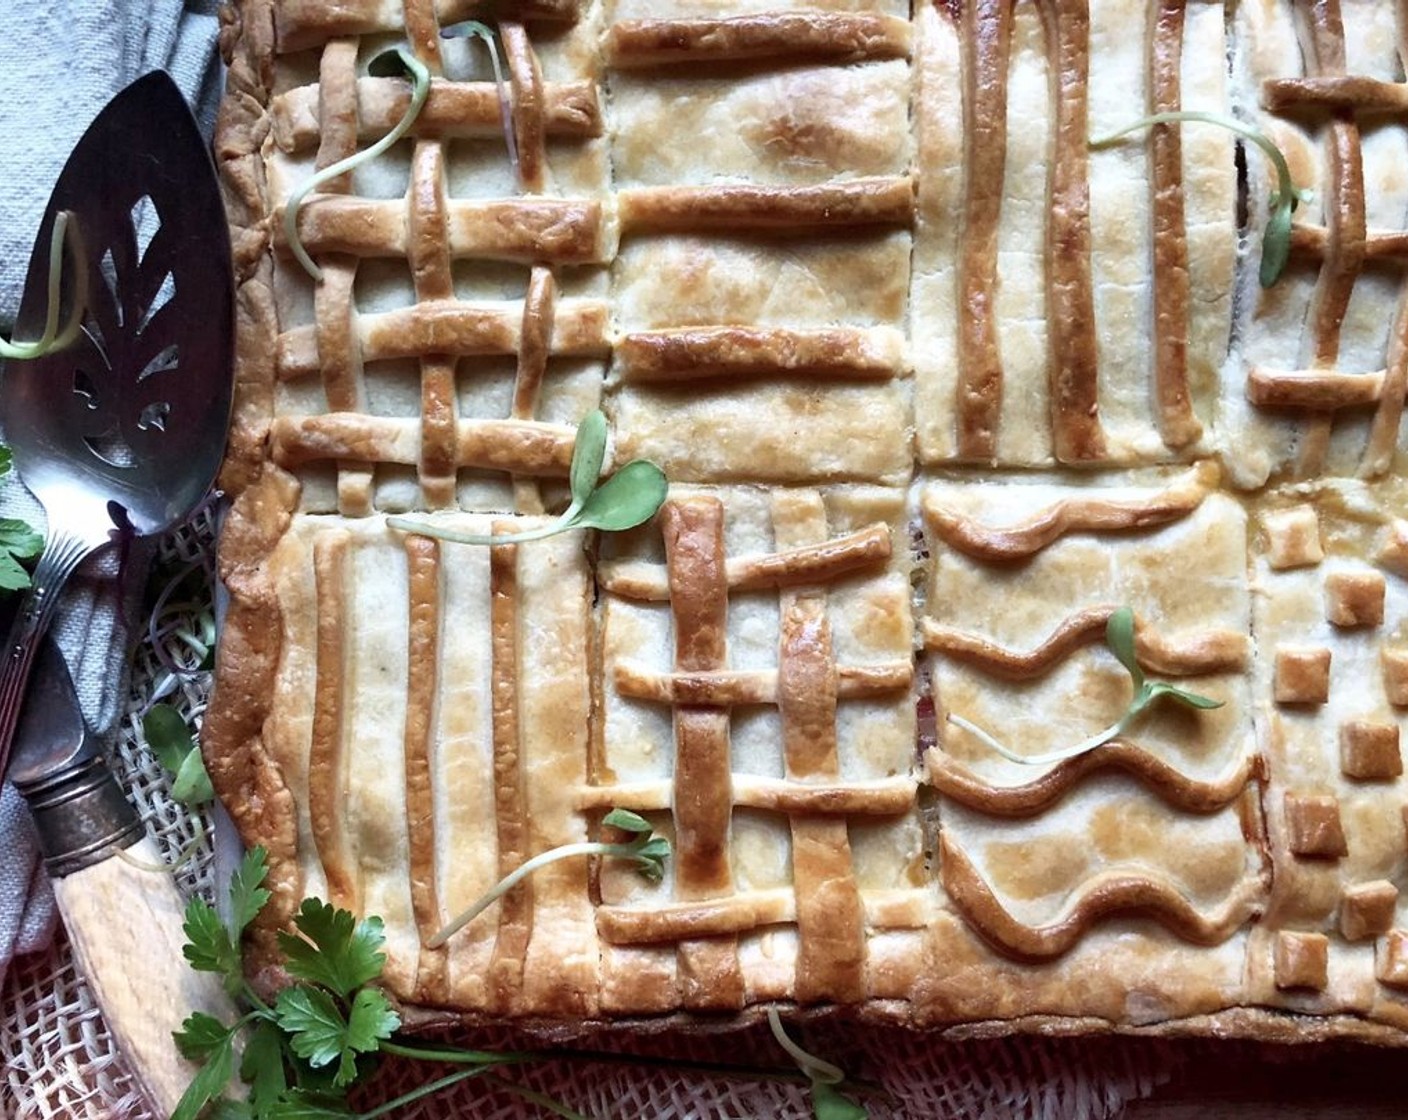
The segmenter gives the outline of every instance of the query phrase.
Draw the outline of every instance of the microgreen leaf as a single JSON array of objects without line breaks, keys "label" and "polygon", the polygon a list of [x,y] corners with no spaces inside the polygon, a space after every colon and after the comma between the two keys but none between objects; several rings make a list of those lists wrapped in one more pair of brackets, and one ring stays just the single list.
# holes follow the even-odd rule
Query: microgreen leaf
[{"label": "microgreen leaf", "polygon": [[866,1109],[845,1097],[834,1087],[844,1080],[844,1073],[838,1066],[807,1051],[787,1035],[776,1008],[768,1008],[768,1022],[775,1039],[792,1058],[799,1068],[811,1081],[811,1095],[815,1120],[864,1120],[869,1115]]},{"label": "microgreen leaf", "polygon": [[277,942],[287,958],[286,966],[291,976],[325,986],[338,996],[346,997],[355,989],[380,975],[386,959],[381,950],[384,940],[382,920],[377,917],[369,917],[358,922],[350,912],[335,908],[322,900],[305,898],[294,922],[302,937],[280,931]]},{"label": "microgreen leaf", "polygon": [[461,38],[476,38],[485,43],[494,76],[507,152],[516,180],[522,176],[513,121],[513,105],[510,89],[504,78],[498,44],[491,28],[478,20],[466,20],[442,28],[441,37],[446,39]]},{"label": "microgreen leaf", "polygon": [[[663,876],[663,861],[671,854],[668,839],[650,835],[648,823],[646,832],[634,826],[626,829],[635,834],[629,842],[621,844],[590,842],[571,843],[547,850],[528,860],[506,876],[474,903],[438,931],[426,944],[428,948],[437,948],[533,872],[553,862],[576,857],[598,855],[635,861],[637,872],[650,881],[659,881]],[[644,819],[628,811],[614,809],[603,818],[603,823],[611,823],[613,818],[626,821],[631,825]]]},{"label": "microgreen leaf", "polygon": [[214,799],[214,790],[199,752],[194,750],[186,755],[179,768],[171,788],[171,797],[179,803],[190,807],[199,806]]},{"label": "microgreen leaf", "polygon": [[12,468],[13,459],[13,455],[9,447],[0,443],[0,476],[8,474]]},{"label": "microgreen leaf", "polygon": [[1161,124],[1190,122],[1215,125],[1229,130],[1253,143],[1266,154],[1276,172],[1277,186],[1271,198],[1267,223],[1263,235],[1259,282],[1264,289],[1273,286],[1279,278],[1288,260],[1292,233],[1292,214],[1299,203],[1309,199],[1311,192],[1296,188],[1285,156],[1277,145],[1260,129],[1227,115],[1197,111],[1170,111],[1150,115],[1089,143],[1092,148],[1104,148],[1129,133]]},{"label": "microgreen leaf", "polygon": [[161,764],[175,775],[171,790],[172,799],[191,808],[214,799],[214,791],[200,755],[179,712],[169,705],[157,704],[151,707],[143,717],[143,736]]},{"label": "microgreen leaf", "polygon": [[579,505],[586,503],[591,497],[600,476],[605,457],[608,433],[605,415],[599,410],[593,410],[586,415],[578,426],[575,437],[569,478],[572,501]]},{"label": "microgreen leaf", "polygon": [[585,416],[577,431],[570,470],[572,501],[564,514],[545,526],[516,533],[493,535],[465,533],[413,517],[391,516],[385,521],[389,528],[461,544],[492,546],[541,540],[574,529],[596,529],[602,531],[620,531],[640,525],[656,513],[667,497],[668,483],[661,469],[646,460],[631,460],[602,483],[593,486],[599,476],[605,450],[606,419],[598,409]]},{"label": "microgreen leaf", "polygon": [[[397,55],[401,66],[411,77],[413,86],[410,104],[402,118],[383,138],[367,148],[332,164],[311,176],[290,194],[284,206],[283,225],[290,251],[315,282],[321,282],[322,272],[304,248],[297,227],[297,215],[304,198],[317,187],[384,153],[408,131],[418,116],[429,93],[431,81],[429,69],[405,47],[399,45],[390,52]],[[391,63],[378,61],[379,69],[385,69]]]},{"label": "microgreen leaf", "polygon": [[633,460],[621,468],[592,492],[574,519],[574,527],[593,528],[604,531],[621,531],[641,525],[656,513],[666,498],[669,484],[660,468],[647,460]]},{"label": "microgreen leaf", "polygon": [[210,1050],[205,1064],[200,1068],[183,1094],[171,1116],[171,1120],[194,1120],[207,1103],[221,1094],[230,1081],[234,1068],[233,1044],[235,1033],[232,1029],[220,1043]]},{"label": "microgreen leaf", "polygon": [[1130,675],[1136,692],[1143,686],[1145,677],[1138,662],[1134,633],[1135,618],[1132,610],[1128,606],[1119,608],[1112,613],[1107,621],[1106,630],[1106,644],[1117,659]]},{"label": "microgreen leaf", "polygon": [[867,1109],[846,1097],[830,1084],[822,1081],[813,1080],[811,1088],[811,1099],[815,1120],[865,1120],[869,1116]]},{"label": "microgreen leaf", "polygon": [[624,809],[614,808],[602,820],[603,825],[607,825],[631,833],[648,833],[652,831],[652,825],[643,817],[636,813]]},{"label": "microgreen leaf", "polygon": [[1106,627],[1106,644],[1131,677],[1132,697],[1125,711],[1115,723],[1075,745],[1037,755],[1024,755],[1012,750],[978,725],[954,713],[947,714],[947,721],[970,733],[1007,759],[1024,765],[1044,765],[1059,762],[1086,753],[1123,734],[1150,705],[1164,696],[1194,708],[1206,710],[1222,707],[1223,702],[1182,689],[1167,682],[1147,680],[1138,662],[1134,636],[1134,615],[1130,608],[1122,607],[1112,612]]}]

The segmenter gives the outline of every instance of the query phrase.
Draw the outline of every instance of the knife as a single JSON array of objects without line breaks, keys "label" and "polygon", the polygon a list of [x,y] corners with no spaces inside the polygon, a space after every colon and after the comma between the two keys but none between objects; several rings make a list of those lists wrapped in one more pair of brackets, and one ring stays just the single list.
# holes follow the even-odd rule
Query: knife
[{"label": "knife", "polygon": [[182,954],[184,904],[174,879],[88,732],[68,668],[51,637],[42,642],[17,731],[9,775],[30,806],[56,898],[79,966],[127,1065],[148,1103],[163,1120],[171,1114],[197,1068],[179,1056],[171,1036],[188,1014],[199,1010],[228,1023],[239,1014],[214,974],[191,970]]}]

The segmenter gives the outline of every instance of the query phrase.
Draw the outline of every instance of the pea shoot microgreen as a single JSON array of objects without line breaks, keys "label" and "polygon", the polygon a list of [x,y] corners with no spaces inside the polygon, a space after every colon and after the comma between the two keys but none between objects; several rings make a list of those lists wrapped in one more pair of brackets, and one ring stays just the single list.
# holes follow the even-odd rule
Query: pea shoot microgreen
[{"label": "pea shoot microgreen", "polygon": [[1292,214],[1300,202],[1310,201],[1311,191],[1295,187],[1286,158],[1278,146],[1262,131],[1233,117],[1222,114],[1196,111],[1170,111],[1153,114],[1090,142],[1092,148],[1108,147],[1124,135],[1160,124],[1185,122],[1210,124],[1225,128],[1257,145],[1272,163],[1277,177],[1277,187],[1270,198],[1268,219],[1263,235],[1259,282],[1263,288],[1271,288],[1280,277],[1289,258],[1292,230]]},{"label": "pea shoot microgreen", "polygon": [[59,328],[62,273],[65,243],[71,236],[75,242],[71,249],[75,262],[82,262],[81,252],[77,243],[78,225],[69,211],[58,211],[55,216],[51,233],[48,264],[46,318],[45,326],[39,339],[23,342],[0,338],[0,358],[16,360],[32,360],[64,348],[73,342],[81,328],[86,301],[86,274],[81,266],[76,270],[77,280],[73,304],[68,321],[61,332]]},{"label": "pea shoot microgreen", "polygon": [[799,1069],[810,1079],[813,1112],[815,1120],[865,1120],[869,1116],[867,1109],[844,1096],[837,1087],[845,1078],[844,1072],[834,1064],[808,1052],[787,1035],[776,1008],[768,1008],[768,1022],[775,1039],[796,1063]]},{"label": "pea shoot microgreen", "polygon": [[172,799],[188,807],[196,807],[214,799],[214,792],[199,750],[194,743],[184,719],[174,707],[159,703],[151,706],[142,718],[143,736],[157,759],[175,777],[170,791]]},{"label": "pea shoot microgreen", "polygon": [[446,39],[463,38],[476,38],[483,42],[487,48],[496,86],[503,132],[515,179],[520,176],[520,165],[513,123],[513,107],[510,90],[503,74],[498,43],[492,29],[480,21],[466,20],[441,28],[441,37]]},{"label": "pea shoot microgreen", "polygon": [[1123,734],[1153,704],[1164,696],[1195,709],[1208,710],[1221,707],[1224,703],[1175,686],[1167,682],[1147,679],[1138,663],[1134,635],[1134,615],[1130,607],[1121,607],[1112,613],[1106,624],[1106,645],[1130,675],[1133,694],[1127,709],[1114,724],[1073,746],[1037,755],[1024,755],[1012,750],[979,726],[951,712],[947,720],[973,735],[1005,758],[1021,764],[1042,765],[1058,762],[1086,753]]},{"label": "pea shoot microgreen", "polygon": [[388,516],[387,527],[455,543],[489,546],[536,541],[579,528],[616,532],[639,526],[655,514],[667,496],[668,482],[659,467],[645,460],[632,460],[603,481],[599,481],[607,444],[607,424],[604,415],[598,410],[588,413],[577,429],[569,475],[571,502],[561,516],[543,527],[510,534],[494,535],[463,533],[418,517]]},{"label": "pea shoot microgreen", "polygon": [[323,272],[307,253],[297,230],[297,215],[305,197],[320,185],[345,173],[385,152],[404,136],[419,115],[429,93],[431,81],[429,69],[405,47],[399,46],[375,56],[368,65],[368,73],[377,77],[409,76],[413,84],[410,105],[400,121],[382,138],[367,148],[332,164],[314,174],[290,194],[284,207],[283,226],[290,251],[315,282],[321,282]]},{"label": "pea shoot microgreen", "polygon": [[638,814],[622,809],[614,809],[603,818],[602,823],[630,834],[633,838],[624,843],[592,842],[571,843],[548,850],[528,860],[502,879],[474,903],[436,933],[427,943],[427,948],[438,948],[526,877],[542,867],[559,860],[595,855],[634,861],[638,872],[648,880],[658,882],[663,874],[663,863],[670,853],[669,840],[653,835],[652,825]]}]

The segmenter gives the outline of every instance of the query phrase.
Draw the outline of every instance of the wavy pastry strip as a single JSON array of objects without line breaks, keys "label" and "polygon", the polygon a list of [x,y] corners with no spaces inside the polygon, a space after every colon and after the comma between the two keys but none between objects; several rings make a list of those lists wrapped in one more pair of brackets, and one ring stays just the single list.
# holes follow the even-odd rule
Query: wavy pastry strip
[{"label": "wavy pastry strip", "polygon": [[1109,769],[1131,774],[1173,808],[1194,813],[1210,813],[1222,808],[1237,797],[1253,776],[1264,776],[1261,756],[1248,754],[1226,775],[1212,781],[1199,781],[1186,775],[1152,753],[1127,740],[1115,739],[1094,750],[1057,764],[1029,783],[1011,787],[991,786],[942,750],[932,749],[925,754],[929,781],[936,790],[953,800],[991,816],[1014,818],[1031,817],[1051,807],[1090,774]]},{"label": "wavy pastry strip", "polygon": [[1221,912],[1210,917],[1200,913],[1189,900],[1172,887],[1147,876],[1113,873],[1096,877],[1075,894],[1062,916],[1046,926],[1032,927],[1019,922],[1003,907],[967,856],[946,832],[940,836],[941,876],[948,895],[968,925],[1002,955],[1020,961],[1037,963],[1066,954],[1100,919],[1119,914],[1151,918],[1187,942],[1203,946],[1218,945],[1260,912],[1261,883],[1253,879],[1241,885],[1224,904]]},{"label": "wavy pastry strip", "polygon": [[1177,520],[1193,512],[1218,485],[1219,467],[1207,460],[1195,466],[1170,485],[1141,499],[1117,500],[1094,498],[1064,498],[1024,521],[1004,528],[993,528],[946,507],[927,494],[922,503],[925,521],[934,534],[949,546],[974,557],[990,561],[1012,561],[1029,557],[1070,532],[1107,532],[1140,529]]}]

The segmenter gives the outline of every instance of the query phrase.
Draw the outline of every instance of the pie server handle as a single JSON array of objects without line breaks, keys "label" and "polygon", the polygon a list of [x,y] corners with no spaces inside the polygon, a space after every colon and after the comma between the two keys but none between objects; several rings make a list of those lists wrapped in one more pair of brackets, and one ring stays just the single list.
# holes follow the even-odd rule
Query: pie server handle
[{"label": "pie server handle", "polygon": [[184,957],[184,902],[171,873],[104,759],[89,740],[68,668],[51,642],[41,649],[38,671],[22,714],[17,752],[10,776],[29,804],[77,964],[134,1079],[155,1115],[167,1120],[198,1068],[181,1057],[171,1036],[188,1014],[201,1010],[229,1024],[239,1015],[215,974],[193,970]]}]

